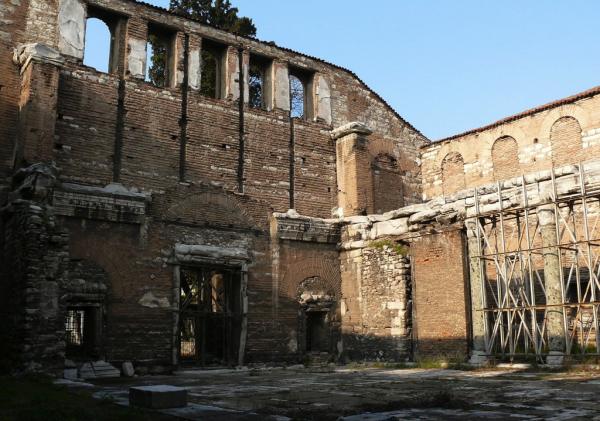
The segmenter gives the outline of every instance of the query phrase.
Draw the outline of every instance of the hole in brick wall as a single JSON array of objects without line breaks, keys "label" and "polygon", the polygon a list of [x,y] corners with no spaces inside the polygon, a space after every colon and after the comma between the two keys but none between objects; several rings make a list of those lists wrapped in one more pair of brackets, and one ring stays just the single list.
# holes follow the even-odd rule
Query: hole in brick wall
[{"label": "hole in brick wall", "polygon": [[311,119],[313,116],[313,99],[312,95],[313,89],[313,83],[314,73],[309,70],[296,68],[293,67],[289,69],[290,79],[290,102],[291,118]]},{"label": "hole in brick wall", "polygon": [[175,40],[175,33],[168,29],[151,23],[148,27],[147,52],[147,62],[146,81],[150,82],[158,87],[166,87],[171,86],[175,65],[175,56],[173,52]]},{"label": "hole in brick wall", "polygon": [[327,187],[327,192],[331,192],[331,187]]},{"label": "hole in brick wall", "polygon": [[59,150],[63,150],[63,144],[59,143],[55,143],[54,145],[54,149]]},{"label": "hole in brick wall", "polygon": [[251,55],[250,58],[248,79],[249,99],[249,106],[253,108],[262,109],[266,108],[266,95],[269,89],[266,87],[267,77],[267,71],[270,65],[268,59],[255,55]]},{"label": "hole in brick wall", "polygon": [[175,134],[171,135],[171,139],[173,140],[177,140],[178,139],[178,135],[173,135]]},{"label": "hole in brick wall", "polygon": [[63,115],[62,113],[57,113],[57,118],[58,120],[62,120],[64,116]]},{"label": "hole in brick wall", "polygon": [[302,80],[294,74],[290,74],[289,80],[290,86],[290,112],[292,118],[304,118],[305,112],[305,86]]},{"label": "hole in brick wall", "polygon": [[222,44],[216,43],[209,40],[203,39],[201,54],[201,74],[200,93],[204,96],[217,99],[224,97],[224,62],[226,55],[226,46]]},{"label": "hole in brick wall", "polygon": [[305,157],[301,157],[301,163],[304,164],[306,163],[306,158]]},{"label": "hole in brick wall", "polygon": [[92,17],[87,19],[86,26],[84,58],[83,63],[87,66],[92,67],[101,72],[109,72],[109,66],[111,46],[111,32],[108,25],[102,20],[98,18]]},{"label": "hole in brick wall", "polygon": [[120,53],[119,48],[119,38],[122,33],[121,28],[125,18],[120,15],[101,8],[96,8],[89,4],[87,15],[84,54],[84,58],[83,63],[100,71],[112,73],[117,71]]},{"label": "hole in brick wall", "polygon": [[533,141],[534,144],[537,144],[539,142],[538,138],[534,138]]}]

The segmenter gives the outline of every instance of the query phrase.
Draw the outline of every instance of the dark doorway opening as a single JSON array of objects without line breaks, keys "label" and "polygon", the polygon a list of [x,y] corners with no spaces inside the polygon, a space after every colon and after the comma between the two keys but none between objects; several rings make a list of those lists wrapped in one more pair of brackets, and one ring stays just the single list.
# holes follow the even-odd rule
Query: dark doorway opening
[{"label": "dark doorway opening", "polygon": [[328,312],[324,311],[314,311],[306,313],[306,348],[307,352],[329,352],[329,328],[327,318]]},{"label": "dark doorway opening", "polygon": [[190,363],[203,366],[231,366],[237,364],[239,351],[242,319],[241,280],[241,273],[238,269],[219,266],[203,266],[197,267],[182,268],[180,274],[180,317],[179,340],[179,354],[181,363]]}]

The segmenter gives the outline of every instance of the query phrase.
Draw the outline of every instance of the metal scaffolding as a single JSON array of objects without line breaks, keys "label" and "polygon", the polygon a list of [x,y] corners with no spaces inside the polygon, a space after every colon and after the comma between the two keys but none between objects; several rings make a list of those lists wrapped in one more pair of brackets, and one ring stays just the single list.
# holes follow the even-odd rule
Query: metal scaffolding
[{"label": "metal scaffolding", "polygon": [[[472,270],[480,273],[476,280],[481,288],[481,307],[473,302],[474,317],[483,315],[483,334],[486,354],[510,358],[533,355],[540,361],[553,350],[568,355],[599,355],[600,345],[599,325],[600,289],[600,187],[596,181],[597,174],[586,173],[582,163],[576,171],[557,183],[556,171],[552,169],[550,179],[546,182],[544,191],[540,191],[540,182],[527,184],[525,176],[514,187],[502,189],[502,183],[497,183],[495,209],[489,210],[490,192],[483,201],[476,188],[473,195],[475,214],[468,219],[474,221],[477,250],[470,250]],[[551,218],[541,215],[544,209]],[[551,288],[560,293],[553,295]]]}]

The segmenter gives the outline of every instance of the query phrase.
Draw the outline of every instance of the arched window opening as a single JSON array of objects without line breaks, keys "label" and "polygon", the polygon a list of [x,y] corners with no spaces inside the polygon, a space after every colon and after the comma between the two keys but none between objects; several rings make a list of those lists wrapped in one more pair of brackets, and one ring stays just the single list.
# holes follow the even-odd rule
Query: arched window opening
[{"label": "arched window opening", "polygon": [[301,79],[294,75],[290,73],[290,112],[292,118],[304,118],[305,100],[305,88],[304,84]]},{"label": "arched window opening", "polygon": [[250,58],[248,74],[248,86],[249,92],[248,99],[248,103],[251,108],[262,109],[267,109],[270,99],[268,96],[269,92],[268,87],[269,82],[268,71],[270,64],[268,59],[255,55],[251,55]]},{"label": "arched window opening", "polygon": [[311,94],[312,90],[312,86],[313,74],[303,69],[291,68],[289,71],[290,95],[290,114],[292,118],[296,118],[308,120],[308,119],[312,118],[312,98]]},{"label": "arched window opening", "polygon": [[514,177],[521,174],[518,153],[518,145],[515,139],[509,136],[504,136],[495,141],[492,147],[492,157],[494,177],[497,180],[502,180]]},{"label": "arched window opening", "polygon": [[561,117],[553,125],[550,132],[550,139],[552,154],[552,161],[554,166],[561,166],[578,162],[583,159],[582,149],[581,128],[578,120],[572,117]]},{"label": "arched window opening", "polygon": [[371,166],[372,170],[374,213],[383,213],[391,210],[400,208],[404,206],[404,185],[401,171],[396,157],[386,153],[382,153],[375,157]]},{"label": "arched window opening", "polygon": [[174,57],[173,50],[175,39],[175,34],[167,29],[153,25],[149,25],[148,30],[147,46],[146,50],[147,56],[147,62],[146,81],[153,83],[156,87],[168,87],[173,84],[174,68]]},{"label": "arched window opening", "polygon": [[224,59],[225,57],[226,47],[208,40],[203,40],[201,54],[201,73],[200,94],[206,97],[218,99],[224,97],[223,86]]},{"label": "arched window opening", "polygon": [[456,152],[448,153],[442,162],[442,183],[444,195],[449,195],[455,192],[465,189],[466,185],[465,181],[464,164],[464,160],[461,154]]},{"label": "arched window opening", "polygon": [[94,68],[99,71],[107,73],[112,72],[111,53],[113,41],[111,31],[108,25],[101,19],[94,17],[89,17],[86,22],[84,57],[83,64],[90,67]]}]

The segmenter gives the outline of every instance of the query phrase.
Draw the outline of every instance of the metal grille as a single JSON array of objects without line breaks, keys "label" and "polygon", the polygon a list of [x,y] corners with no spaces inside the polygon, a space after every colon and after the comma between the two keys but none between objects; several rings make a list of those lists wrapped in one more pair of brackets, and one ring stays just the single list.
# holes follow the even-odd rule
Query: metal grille
[{"label": "metal grille", "polygon": [[[483,311],[485,348],[488,354],[509,356],[532,355],[540,359],[550,351],[549,320],[560,320],[564,342],[564,354],[598,355],[600,337],[598,333],[600,297],[600,187],[598,183],[600,173],[595,165],[589,172],[580,163],[578,173],[573,175],[569,185],[557,183],[553,168],[549,182],[549,204],[553,220],[548,226],[552,227],[550,243],[548,230],[544,242],[539,206],[529,205],[533,197],[540,194],[535,184],[527,186],[524,176],[519,186],[503,190],[499,182],[495,194],[501,210],[485,212],[486,205],[475,189],[473,198],[475,209],[474,221],[478,248],[475,256],[471,253],[471,271],[480,271],[481,307],[475,309],[475,313]],[[559,299],[553,299],[545,275],[545,263],[551,258],[557,259],[560,284]],[[477,262],[478,267],[473,267],[473,257]]]},{"label": "metal grille", "polygon": [[203,365],[218,365],[235,363],[237,354],[236,339],[241,318],[240,271],[225,267],[206,266],[195,268],[183,268],[180,273],[180,324],[179,335],[180,357],[184,360],[193,360]]},{"label": "metal grille", "polygon": [[85,316],[85,310],[69,309],[67,311],[67,315],[65,323],[66,341],[67,346],[76,346],[78,347],[83,345],[84,326]]}]

